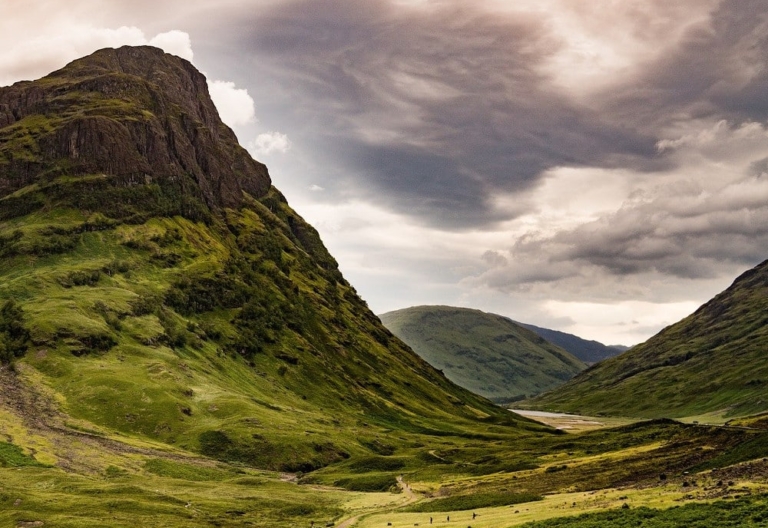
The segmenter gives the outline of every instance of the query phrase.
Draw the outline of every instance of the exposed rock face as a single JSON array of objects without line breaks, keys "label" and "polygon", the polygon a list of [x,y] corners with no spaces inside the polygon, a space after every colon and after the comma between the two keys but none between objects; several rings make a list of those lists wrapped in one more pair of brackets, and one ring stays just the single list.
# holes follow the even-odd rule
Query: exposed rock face
[{"label": "exposed rock face", "polygon": [[44,184],[61,176],[106,175],[108,185],[119,187],[146,186],[160,183],[179,188],[179,195],[194,196],[210,208],[236,207],[243,201],[243,191],[259,199],[270,189],[270,180],[266,167],[256,161],[239,145],[233,131],[223,124],[209,95],[205,77],[187,61],[152,47],[144,46],[102,50],[76,61],[38,81],[17,83],[0,89],[0,199],[32,183]]}]

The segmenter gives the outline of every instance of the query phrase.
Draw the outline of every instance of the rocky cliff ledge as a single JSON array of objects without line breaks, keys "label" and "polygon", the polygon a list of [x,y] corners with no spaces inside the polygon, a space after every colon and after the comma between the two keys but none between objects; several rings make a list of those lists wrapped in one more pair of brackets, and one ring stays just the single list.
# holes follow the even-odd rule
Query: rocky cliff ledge
[{"label": "rocky cliff ledge", "polygon": [[100,50],[34,82],[21,82],[0,89],[0,199],[8,198],[5,209],[24,213],[29,207],[15,207],[13,193],[20,194],[29,186],[41,188],[72,177],[81,181],[81,193],[93,188],[106,199],[142,200],[142,193],[115,192],[121,189],[142,187],[146,194],[161,195],[155,202],[174,202],[179,214],[189,213],[194,209],[214,210],[241,205],[245,192],[258,199],[271,188],[267,167],[253,159],[238,143],[233,131],[222,122],[209,94],[205,77],[187,61],[150,46]]}]

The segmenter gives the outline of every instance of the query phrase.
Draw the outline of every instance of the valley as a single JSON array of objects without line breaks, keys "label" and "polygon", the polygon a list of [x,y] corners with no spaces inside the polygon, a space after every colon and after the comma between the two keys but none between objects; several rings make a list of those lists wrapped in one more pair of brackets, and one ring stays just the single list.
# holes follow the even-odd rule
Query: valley
[{"label": "valley", "polygon": [[[318,235],[273,185],[267,167],[250,157],[213,106],[204,76],[187,61],[147,46],[102,49],[44,77],[0,89],[0,525],[12,527],[279,527],[530,526],[732,526],[768,524],[768,437],[764,363],[766,263],[741,276],[732,287],[685,320],[621,355],[580,358],[504,317],[453,307],[420,307],[384,314],[389,330],[345,278]],[[583,348],[586,341],[566,335],[563,342]],[[597,346],[589,354],[618,354]]]},{"label": "valley", "polygon": [[[422,436],[434,447],[426,452],[418,448],[399,446],[396,455],[357,458],[303,475],[265,471],[238,464],[219,462],[156,443],[103,432],[84,432],[70,424],[63,428],[36,430],[3,409],[4,438],[33,448],[21,449],[11,442],[0,443],[0,501],[0,522],[13,526],[45,526],[83,527],[97,519],[100,526],[283,526],[332,525],[350,527],[427,525],[431,516],[434,525],[502,527],[555,520],[565,526],[591,526],[588,520],[609,512],[612,520],[624,518],[633,525],[639,513],[643,519],[671,516],[672,521],[699,516],[712,517],[711,509],[730,515],[755,514],[768,503],[768,464],[765,460],[766,432],[660,422],[639,423],[618,428],[555,435],[548,439],[532,438],[525,442],[505,437],[502,430],[486,431],[487,438],[438,437]],[[45,456],[63,449],[81,464],[75,468],[57,463]]]}]

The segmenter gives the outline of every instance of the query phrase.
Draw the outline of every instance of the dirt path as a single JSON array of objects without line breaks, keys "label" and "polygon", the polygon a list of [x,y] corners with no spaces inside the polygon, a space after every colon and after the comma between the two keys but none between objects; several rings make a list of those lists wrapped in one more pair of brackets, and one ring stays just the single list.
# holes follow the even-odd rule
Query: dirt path
[{"label": "dirt path", "polygon": [[[396,507],[400,507],[405,506],[417,501],[419,498],[413,491],[410,485],[405,482],[402,476],[397,476],[397,482],[407,499]],[[384,507],[380,508],[376,508],[354,516],[341,522],[336,528],[349,528],[355,525],[361,517],[384,512],[392,508],[390,507]]]},{"label": "dirt path", "polygon": [[428,454],[432,456],[438,460],[445,463],[451,463],[451,462],[439,456],[436,452],[436,450],[431,450],[427,452],[429,453]]},{"label": "dirt path", "polygon": [[398,484],[403,491],[407,498],[403,505],[407,505],[419,499],[412,490],[411,486],[405,482],[402,476],[398,476],[397,479]]},{"label": "dirt path", "polygon": [[353,517],[346,520],[339,524],[337,528],[348,528],[352,526],[358,521],[360,516],[359,515],[354,517]]}]

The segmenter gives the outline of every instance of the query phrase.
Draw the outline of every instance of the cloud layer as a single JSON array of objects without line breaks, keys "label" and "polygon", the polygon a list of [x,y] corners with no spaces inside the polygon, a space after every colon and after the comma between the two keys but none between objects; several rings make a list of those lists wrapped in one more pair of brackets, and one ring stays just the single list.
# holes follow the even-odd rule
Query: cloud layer
[{"label": "cloud layer", "polygon": [[366,3],[365,10],[351,0],[318,3],[303,0],[278,3],[270,12],[259,11],[242,36],[244,47],[254,50],[254,62],[267,69],[294,102],[293,115],[314,124],[315,140],[325,150],[333,145],[336,163],[343,163],[349,175],[344,191],[385,200],[388,206],[436,226],[463,228],[488,225],[520,215],[526,208],[496,207],[496,196],[522,192],[534,185],[545,171],[558,166],[635,167],[639,170],[656,170],[665,163],[656,146],[656,137],[573,100],[558,87],[543,66],[553,59],[562,45],[544,21],[529,15],[502,17],[454,2],[407,8],[382,0]]},{"label": "cloud layer", "polygon": [[107,8],[93,0],[74,0],[64,9],[49,1],[37,0],[14,9],[16,20],[0,20],[0,82],[39,76],[80,55],[106,45],[150,42],[189,59],[193,58],[216,80],[209,85],[221,114],[253,154],[269,162],[271,175],[296,208],[316,225],[358,290],[380,311],[412,304],[445,303],[478,307],[605,341],[633,343],[681,317],[724,287],[741,271],[763,260],[768,237],[768,0],[638,0],[579,2],[568,0],[396,0],[315,0],[225,1],[213,6],[201,0],[114,1]]},{"label": "cloud layer", "polygon": [[[381,0],[369,3],[364,10],[350,0],[317,3],[299,0],[280,2],[256,12],[238,35],[239,47],[250,51],[252,63],[281,87],[275,105],[315,158],[336,168],[331,179],[313,181],[327,202],[358,200],[392,212],[414,225],[423,241],[454,262],[457,282],[468,299],[481,291],[510,298],[509,304],[554,314],[553,302],[612,304],[634,302],[657,303],[660,316],[654,324],[648,316],[625,324],[629,341],[668,322],[671,314],[706,300],[746,268],[763,260],[768,235],[766,130],[768,82],[766,24],[767,2],[622,2],[620,6],[551,1],[510,3],[421,2],[405,6]],[[418,270],[406,245],[389,242],[387,250]],[[453,239],[452,233],[464,234],[465,248],[439,242]],[[435,267],[425,266],[420,280],[432,280]]]}]

